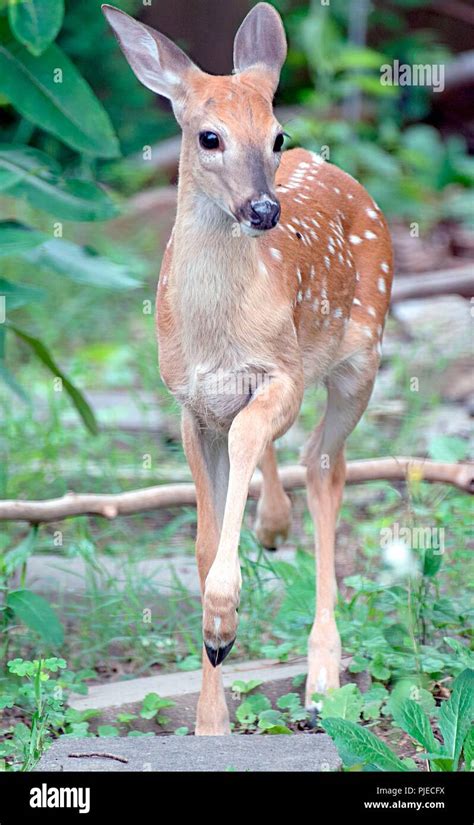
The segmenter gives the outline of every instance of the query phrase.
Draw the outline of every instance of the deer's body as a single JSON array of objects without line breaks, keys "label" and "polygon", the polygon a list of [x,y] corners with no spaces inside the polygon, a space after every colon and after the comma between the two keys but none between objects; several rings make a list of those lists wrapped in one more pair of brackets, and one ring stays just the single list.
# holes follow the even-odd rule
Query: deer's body
[{"label": "deer's body", "polygon": [[[170,41],[109,6],[104,10],[135,73],[149,87],[171,99],[183,132],[176,224],[164,257],[158,288],[157,315],[161,377],[181,405],[184,447],[196,485],[198,516],[196,551],[203,601],[203,686],[198,706],[196,734],[221,734],[230,731],[220,666],[235,641],[241,578],[238,556],[239,535],[250,481],[258,464],[264,477],[257,513],[257,535],[266,547],[273,548],[289,533],[291,504],[279,480],[273,442],[295,422],[306,386],[324,381],[328,394],[327,411],[306,446],[308,502],[315,527],[317,598],[315,622],[309,639],[306,701],[310,707],[313,694],[339,685],[340,642],[334,616],[336,585],[334,567],[335,530],[345,479],[344,444],[368,404],[380,358],[381,342],[391,291],[392,257],[388,228],[377,206],[357,181],[314,154],[298,148],[281,155],[281,128],[273,115],[272,100],[287,47],[280,19],[273,8],[262,2],[249,14],[235,38],[235,75],[219,79],[203,73]],[[257,43],[262,54],[253,55]]]},{"label": "deer's body", "polygon": [[236,413],[250,401],[247,394],[222,393],[222,388],[259,388],[278,369],[300,374],[305,387],[324,380],[336,365],[358,355],[361,369],[365,357],[376,358],[380,353],[382,334],[390,297],[392,264],[389,233],[381,212],[363,188],[348,175],[307,150],[297,149],[284,153],[278,174],[276,191],[283,209],[278,227],[257,241],[233,232],[226,215],[210,209],[206,220],[186,222],[187,189],[181,192],[177,223],[166,252],[159,281],[157,308],[161,376],[172,393],[207,426],[228,430]]}]

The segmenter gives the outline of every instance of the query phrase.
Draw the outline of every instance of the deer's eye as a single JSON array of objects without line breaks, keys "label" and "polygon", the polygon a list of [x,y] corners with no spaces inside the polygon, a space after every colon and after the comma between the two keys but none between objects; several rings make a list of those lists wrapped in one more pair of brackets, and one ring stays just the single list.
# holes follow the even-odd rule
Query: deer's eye
[{"label": "deer's eye", "polygon": [[284,141],[284,136],[283,134],[279,134],[276,138],[273,150],[276,154],[277,153],[281,152],[283,147]]},{"label": "deer's eye", "polygon": [[199,140],[201,147],[207,150],[215,150],[220,148],[220,140],[217,134],[209,131],[206,131],[199,134]]}]

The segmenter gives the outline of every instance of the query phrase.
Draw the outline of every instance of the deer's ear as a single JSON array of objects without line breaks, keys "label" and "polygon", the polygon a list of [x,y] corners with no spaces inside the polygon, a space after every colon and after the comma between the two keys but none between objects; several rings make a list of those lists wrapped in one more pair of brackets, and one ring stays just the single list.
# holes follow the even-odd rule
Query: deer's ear
[{"label": "deer's ear", "polygon": [[200,71],[183,51],[164,35],[137,21],[122,11],[109,5],[102,5],[102,10],[115,35],[124,54],[133,71],[142,84],[151,90],[171,100],[176,115],[186,93],[186,78],[190,71]]},{"label": "deer's ear", "polygon": [[281,69],[286,59],[287,53],[287,42],[284,27],[280,16],[273,6],[267,3],[258,3],[247,16],[241,25],[236,35],[234,43],[234,68],[238,73],[262,64],[270,72],[275,92],[278,85]]}]

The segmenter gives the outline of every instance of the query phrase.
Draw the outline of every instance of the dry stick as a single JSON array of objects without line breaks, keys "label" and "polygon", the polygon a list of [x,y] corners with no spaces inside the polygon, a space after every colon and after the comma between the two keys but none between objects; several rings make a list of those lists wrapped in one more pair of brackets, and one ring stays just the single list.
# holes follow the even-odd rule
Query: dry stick
[{"label": "dry stick", "polygon": [[[63,498],[40,501],[0,501],[0,520],[12,520],[39,523],[55,521],[82,515],[96,515],[111,519],[121,515],[129,515],[152,510],[184,506],[192,506],[196,504],[195,486],[189,482],[151,487],[112,495],[67,493]],[[415,458],[389,457],[370,460],[349,462],[347,466],[347,483],[355,483],[377,480],[403,481],[409,478],[451,484],[466,492],[474,493],[474,463],[444,463]],[[280,476],[285,489],[289,491],[304,487],[306,478],[306,467],[295,465],[280,469]],[[261,487],[261,479],[256,476],[251,483],[249,493],[251,497],[258,497]]]},{"label": "dry stick", "polygon": [[474,293],[474,273],[472,264],[435,272],[416,274],[408,274],[395,278],[392,293],[392,305],[405,300],[450,294],[457,294],[470,298]]}]

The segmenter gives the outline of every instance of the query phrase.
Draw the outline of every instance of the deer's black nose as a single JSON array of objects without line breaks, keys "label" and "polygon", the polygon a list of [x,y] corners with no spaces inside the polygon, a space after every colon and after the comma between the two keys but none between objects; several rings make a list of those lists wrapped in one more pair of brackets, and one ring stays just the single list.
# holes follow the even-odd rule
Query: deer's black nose
[{"label": "deer's black nose", "polygon": [[257,229],[266,230],[274,228],[277,224],[279,220],[281,212],[280,204],[276,201],[270,200],[265,200],[253,201],[250,205],[250,221],[253,227]]}]

